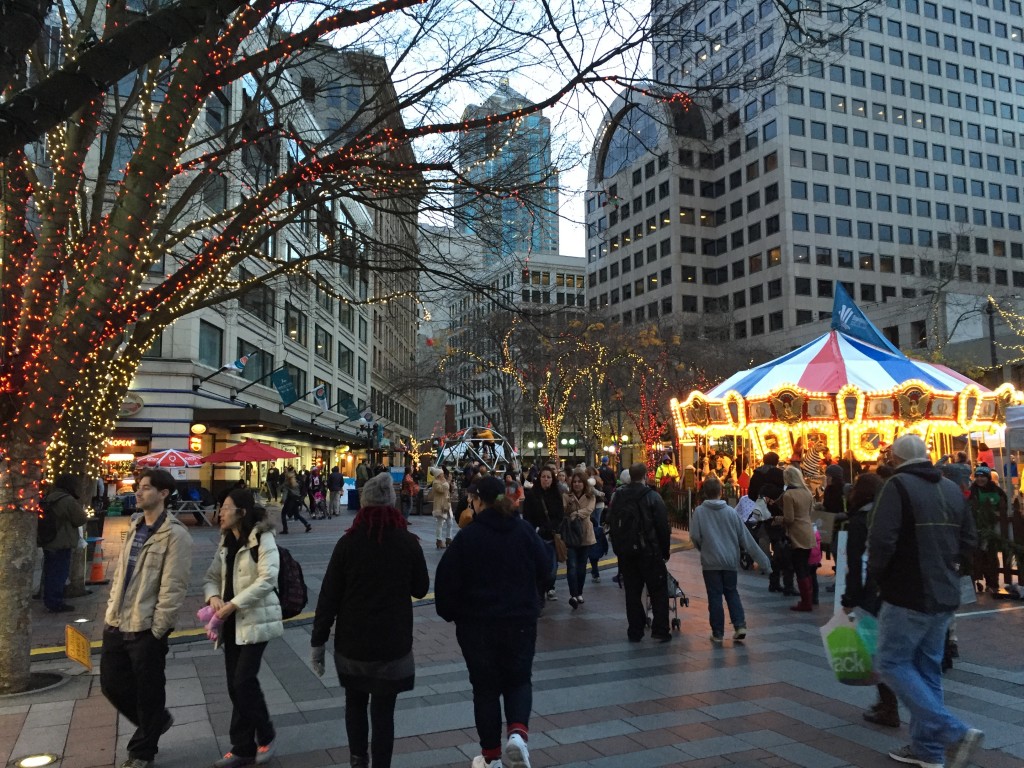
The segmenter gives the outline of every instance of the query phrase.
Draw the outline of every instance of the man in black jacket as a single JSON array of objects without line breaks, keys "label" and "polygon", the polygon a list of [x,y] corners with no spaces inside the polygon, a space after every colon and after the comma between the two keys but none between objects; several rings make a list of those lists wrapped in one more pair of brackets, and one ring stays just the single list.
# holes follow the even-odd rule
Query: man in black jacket
[{"label": "man in black jacket", "polygon": [[[644,637],[646,622],[646,613],[642,600],[643,589],[646,585],[652,608],[651,637],[665,643],[673,638],[670,631],[666,564],[669,558],[671,537],[666,508],[660,494],[646,485],[647,467],[642,463],[635,463],[629,469],[630,483],[616,491],[608,514],[612,535],[612,544],[619,561],[619,572],[625,593],[628,640],[639,643]],[[636,535],[627,540],[620,534],[617,541],[615,530],[635,531]]]},{"label": "man in black jacket", "polygon": [[[767,452],[764,457],[764,463],[754,471],[749,484],[748,497],[755,502],[763,496],[768,503],[768,508],[773,517],[780,517],[783,513],[781,499],[784,488],[783,470],[778,466],[779,456],[774,452]],[[784,527],[768,525],[767,529],[772,548],[772,570],[769,580],[769,592],[781,592],[785,596],[793,596],[797,594],[793,587],[794,573],[791,562],[787,536]]]},{"label": "man in black jacket", "polygon": [[948,711],[943,702],[941,667],[947,630],[960,601],[959,574],[966,566],[976,542],[975,524],[959,488],[931,463],[925,443],[918,435],[908,434],[897,439],[890,448],[897,469],[878,494],[869,533],[868,577],[878,583],[883,602],[878,617],[877,672],[911,713],[910,724],[911,743],[889,754],[895,761],[923,767],[965,768],[984,735],[980,731],[969,727]]}]

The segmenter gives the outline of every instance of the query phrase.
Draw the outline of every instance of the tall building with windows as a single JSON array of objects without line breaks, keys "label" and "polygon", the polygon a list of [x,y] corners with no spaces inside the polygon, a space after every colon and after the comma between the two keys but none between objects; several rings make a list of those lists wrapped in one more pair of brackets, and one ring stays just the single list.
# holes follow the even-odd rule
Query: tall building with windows
[{"label": "tall building with windows", "polygon": [[[690,334],[788,347],[820,329],[814,325],[830,315],[836,280],[873,316],[883,304],[901,303],[886,331],[903,347],[925,344],[932,332],[928,297],[937,292],[1002,297],[1024,289],[1021,189],[1024,185],[1024,17],[1018,0],[983,0],[945,4],[918,0],[895,0],[854,10],[814,0],[792,5],[825,43],[811,48],[808,37],[788,28],[771,0],[698,3],[678,20],[696,31],[689,46],[667,36],[655,46],[652,92],[696,91],[690,107],[624,95],[608,112],[593,154],[586,202],[588,305],[625,324],[669,320]],[[662,19],[682,6],[663,0],[651,11]],[[724,85],[742,74],[751,84],[741,89]]]},{"label": "tall building with windows", "polygon": [[[473,234],[490,244],[498,261],[518,253],[559,254],[558,202],[558,170],[551,164],[550,121],[541,114],[530,114],[513,121],[467,131],[460,136],[458,151],[460,172],[469,184],[457,188],[455,196],[455,214],[458,232],[465,235]],[[463,122],[512,111],[531,105],[530,100],[510,87],[506,78],[493,94],[481,104],[472,104],[463,111]]]}]

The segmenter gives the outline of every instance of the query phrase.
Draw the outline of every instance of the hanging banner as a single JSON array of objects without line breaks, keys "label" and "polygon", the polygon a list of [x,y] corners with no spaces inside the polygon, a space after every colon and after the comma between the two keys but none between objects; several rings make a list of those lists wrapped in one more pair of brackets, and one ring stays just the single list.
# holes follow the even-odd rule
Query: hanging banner
[{"label": "hanging banner", "polygon": [[274,372],[271,377],[271,381],[278,392],[284,406],[288,407],[298,400],[299,398],[292,379],[289,374],[287,369],[282,368]]},{"label": "hanging banner", "polygon": [[356,404],[350,396],[341,400],[341,407],[343,411],[348,419],[354,421],[360,418],[360,411]]},{"label": "hanging banner", "polygon": [[314,401],[324,410],[329,410],[329,404],[327,395],[326,384],[321,383],[314,389],[313,393]]}]

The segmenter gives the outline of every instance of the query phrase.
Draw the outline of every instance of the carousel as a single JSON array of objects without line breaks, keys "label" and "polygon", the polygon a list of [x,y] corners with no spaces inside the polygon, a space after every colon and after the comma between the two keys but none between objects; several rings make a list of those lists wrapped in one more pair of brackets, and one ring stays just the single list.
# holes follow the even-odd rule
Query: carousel
[{"label": "carousel", "polygon": [[458,432],[452,437],[445,440],[437,454],[435,461],[436,466],[452,466],[461,465],[467,462],[478,462],[493,474],[508,472],[518,473],[519,469],[519,456],[510,441],[491,427],[473,426]]},{"label": "carousel", "polygon": [[876,462],[880,453],[900,434],[915,433],[927,441],[935,459],[963,446],[970,452],[972,437],[1003,434],[1007,407],[1024,403],[1024,394],[1006,383],[991,391],[947,367],[909,358],[888,342],[838,287],[831,331],[774,361],[735,374],[706,393],[693,392],[684,400],[672,399],[670,406],[680,444],[702,444],[731,437],[737,450],[759,460],[771,450],[785,460],[810,445],[826,448],[837,458],[850,451],[859,462]]}]

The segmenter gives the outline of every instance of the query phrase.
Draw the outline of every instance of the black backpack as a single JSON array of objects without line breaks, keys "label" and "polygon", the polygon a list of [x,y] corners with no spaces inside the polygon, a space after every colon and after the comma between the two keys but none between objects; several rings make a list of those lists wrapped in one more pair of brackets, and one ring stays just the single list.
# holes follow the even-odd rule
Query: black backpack
[{"label": "black backpack", "polygon": [[57,527],[51,504],[47,499],[42,499],[39,504],[39,511],[37,517],[37,547],[44,547],[54,541],[57,535]]},{"label": "black backpack", "polygon": [[[288,550],[278,545],[279,559],[280,563],[277,588],[275,590],[279,598],[283,619],[290,619],[300,614],[308,602],[308,589],[305,583],[301,566]],[[254,562],[258,562],[258,535],[256,548],[251,548],[250,552]]]},{"label": "black backpack", "polygon": [[656,493],[653,489],[648,489],[648,493],[640,499],[629,505],[621,498],[617,509],[615,505],[615,499],[612,500],[612,507],[607,516],[609,534],[614,552],[620,557],[641,554],[655,554],[659,550],[652,514],[652,495]]}]

